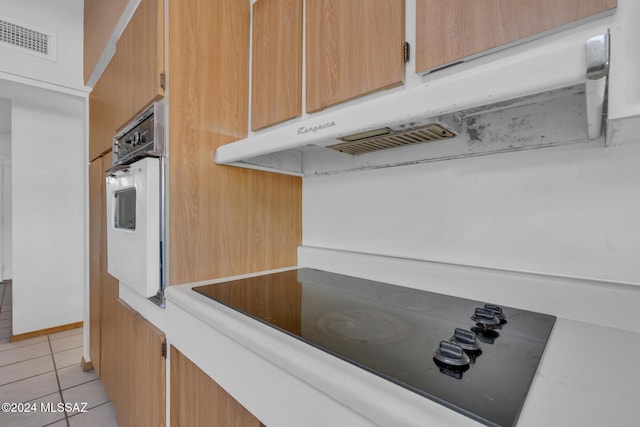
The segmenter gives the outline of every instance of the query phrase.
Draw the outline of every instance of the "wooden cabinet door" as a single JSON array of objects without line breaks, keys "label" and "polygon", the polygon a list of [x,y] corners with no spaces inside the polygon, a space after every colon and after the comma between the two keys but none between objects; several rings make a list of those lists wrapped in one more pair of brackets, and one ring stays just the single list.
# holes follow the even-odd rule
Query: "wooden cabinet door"
[{"label": "wooden cabinet door", "polygon": [[302,93],[302,0],[258,0],[253,6],[252,59],[251,122],[252,130],[260,129],[301,115]]},{"label": "wooden cabinet door", "polygon": [[261,422],[177,349],[171,345],[170,365],[171,391],[170,426],[175,427],[257,427],[264,426]]},{"label": "wooden cabinet door", "polygon": [[124,363],[120,372],[122,394],[115,401],[118,418],[118,422],[121,427],[154,426],[162,427],[166,424],[165,396],[166,392],[165,381],[165,372],[166,360],[163,356],[161,350],[165,338],[164,334],[130,307],[118,299],[124,321],[123,335],[125,339]]},{"label": "wooden cabinet door", "polygon": [[617,6],[617,0],[430,0],[416,0],[416,73],[422,72],[458,61],[463,58],[543,32],[607,11]]},{"label": "wooden cabinet door", "polygon": [[108,302],[112,317],[112,323],[103,325],[108,328],[109,342],[103,341],[103,370],[102,381],[116,410],[118,425],[122,427],[136,427],[140,426],[159,427],[166,425],[165,396],[166,392],[165,381],[166,360],[161,353],[162,345],[165,339],[164,334],[125,303],[112,295]]},{"label": "wooden cabinet door", "polygon": [[106,144],[105,135],[105,123],[104,118],[107,109],[105,77],[106,70],[101,77],[96,83],[89,97],[89,162],[97,159],[102,153]]},{"label": "wooden cabinet door", "polygon": [[116,125],[115,121],[116,113],[116,104],[117,90],[115,89],[118,77],[118,66],[117,62],[118,58],[114,57],[107,66],[99,79],[96,83],[89,97],[89,160],[92,161],[112,149],[112,139],[116,131]]},{"label": "wooden cabinet door", "polygon": [[305,4],[306,12],[306,111],[311,112],[379,90],[401,85],[404,78],[404,0],[307,0]]},{"label": "wooden cabinet door", "polygon": [[164,86],[161,75],[164,70],[164,0],[141,0],[139,5],[117,43],[115,55],[118,57],[119,79],[110,89],[118,92],[116,123],[119,130],[151,103],[164,95]]},{"label": "wooden cabinet door", "polygon": [[[90,338],[89,353],[92,364],[98,375],[102,378],[105,371],[112,372],[113,360],[118,357],[113,345],[119,341],[118,326],[116,320],[113,306],[118,296],[118,281],[107,273],[106,200],[106,171],[112,164],[112,153],[108,152],[90,163],[89,168],[89,235],[90,275],[89,300]],[[102,362],[106,350],[106,363]],[[106,370],[102,369],[106,364]]]},{"label": "wooden cabinet door", "polygon": [[87,82],[114,31],[114,30],[128,3],[128,0],[112,0],[108,1],[100,0],[84,0],[84,53],[83,57],[84,65],[84,81]]},{"label": "wooden cabinet door", "polygon": [[102,154],[111,149],[113,135],[151,103],[164,95],[164,90],[161,78],[164,69],[163,0],[142,0],[117,43],[116,52],[95,85],[90,96],[89,160],[93,160]]},{"label": "wooden cabinet door", "polygon": [[103,270],[103,256],[106,245],[104,240],[105,210],[105,195],[104,191],[105,183],[103,171],[103,158],[100,157],[89,164],[89,237],[90,243],[89,247],[90,263],[90,341],[89,352],[92,364],[99,376],[100,375],[101,327]]}]

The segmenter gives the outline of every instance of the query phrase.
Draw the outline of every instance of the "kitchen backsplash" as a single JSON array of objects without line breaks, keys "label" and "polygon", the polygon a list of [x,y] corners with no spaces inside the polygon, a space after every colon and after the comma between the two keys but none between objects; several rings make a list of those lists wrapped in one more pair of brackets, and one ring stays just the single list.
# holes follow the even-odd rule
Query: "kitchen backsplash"
[{"label": "kitchen backsplash", "polygon": [[640,171],[635,160],[640,154],[640,139],[608,147],[600,140],[544,149],[523,151],[334,175],[304,178],[303,187],[303,245],[503,269],[640,284],[640,266],[637,262],[640,246],[640,199],[637,192]]}]

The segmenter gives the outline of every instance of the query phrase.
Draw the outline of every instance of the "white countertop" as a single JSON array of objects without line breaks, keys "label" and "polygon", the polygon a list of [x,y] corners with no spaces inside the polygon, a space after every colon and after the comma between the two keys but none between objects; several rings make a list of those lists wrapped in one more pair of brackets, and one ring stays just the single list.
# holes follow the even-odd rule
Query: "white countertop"
[{"label": "white countertop", "polygon": [[[189,357],[263,422],[271,427],[323,426],[332,425],[367,426],[378,425],[391,427],[436,425],[457,426],[475,426],[480,424],[462,415],[354,366],[194,292],[191,285],[172,286],[167,292],[167,333],[169,342]],[[640,378],[640,336],[638,332],[558,317],[516,426],[578,426],[635,425],[640,418],[640,387],[636,384]]]},{"label": "white countertop", "polygon": [[640,334],[633,332],[558,318],[518,422],[518,427],[527,426],[637,426],[640,415],[640,389],[637,384],[640,377]]}]

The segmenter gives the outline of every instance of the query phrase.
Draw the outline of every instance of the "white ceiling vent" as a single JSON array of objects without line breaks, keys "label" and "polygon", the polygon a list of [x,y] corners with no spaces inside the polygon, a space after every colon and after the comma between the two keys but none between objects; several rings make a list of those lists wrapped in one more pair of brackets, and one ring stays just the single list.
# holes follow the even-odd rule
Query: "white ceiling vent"
[{"label": "white ceiling vent", "polygon": [[55,34],[17,23],[0,16],[0,47],[4,47],[52,60],[56,60],[55,49]]}]

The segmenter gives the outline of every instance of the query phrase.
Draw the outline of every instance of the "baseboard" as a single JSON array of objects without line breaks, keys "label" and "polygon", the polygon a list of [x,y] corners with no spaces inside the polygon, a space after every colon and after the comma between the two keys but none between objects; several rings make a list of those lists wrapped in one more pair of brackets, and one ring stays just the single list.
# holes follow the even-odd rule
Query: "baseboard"
[{"label": "baseboard", "polygon": [[79,328],[83,326],[83,321],[62,325],[56,327],[43,329],[39,330],[16,335],[11,335],[10,340],[12,342],[19,341],[43,335],[56,333],[68,330]]}]

